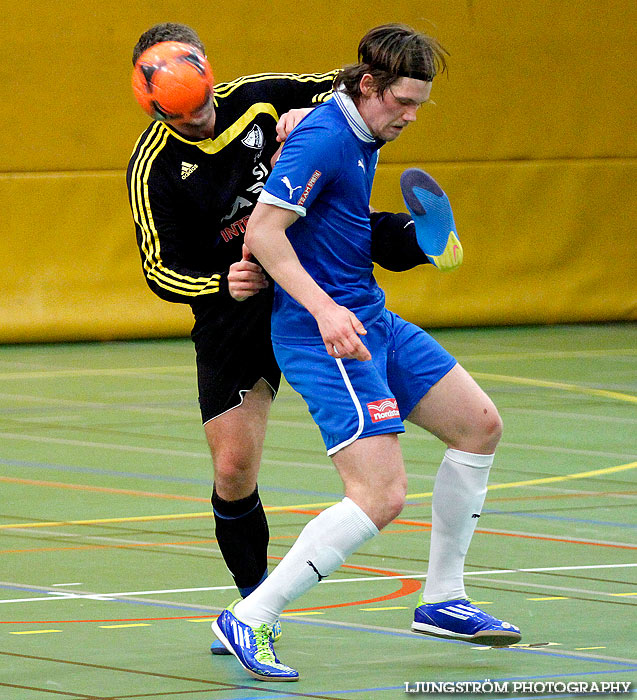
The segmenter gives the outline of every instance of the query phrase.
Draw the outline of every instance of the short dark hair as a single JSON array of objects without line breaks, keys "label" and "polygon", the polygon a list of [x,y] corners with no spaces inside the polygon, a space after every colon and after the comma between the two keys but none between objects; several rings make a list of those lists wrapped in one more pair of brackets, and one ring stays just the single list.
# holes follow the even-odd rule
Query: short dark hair
[{"label": "short dark hair", "polygon": [[134,48],[132,58],[133,65],[135,65],[142,53],[155,44],[166,41],[176,41],[185,43],[194,46],[198,49],[205,55],[206,54],[204,45],[196,32],[190,27],[186,25],[177,23],[166,22],[154,25],[142,34]]},{"label": "short dark hair", "polygon": [[447,69],[446,58],[449,52],[435,39],[403,24],[393,23],[379,26],[369,30],[361,40],[358,47],[358,63],[345,67],[335,79],[335,89],[342,88],[352,99],[361,98],[360,83],[363,76],[368,73],[374,78],[376,88],[380,96],[395,82],[401,77],[410,77],[429,82],[439,73],[443,73]]}]

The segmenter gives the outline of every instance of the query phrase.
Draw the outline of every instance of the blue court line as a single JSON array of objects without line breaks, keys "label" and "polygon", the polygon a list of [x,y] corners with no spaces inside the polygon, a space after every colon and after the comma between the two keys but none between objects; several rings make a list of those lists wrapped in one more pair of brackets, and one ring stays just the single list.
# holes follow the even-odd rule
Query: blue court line
[{"label": "blue court line", "polygon": [[[311,698],[312,693],[341,695],[357,693],[370,693],[388,691],[401,691],[405,697],[409,695],[404,693],[404,685],[396,686],[337,690],[331,689],[325,690],[307,691]],[[494,682],[501,683],[515,680],[526,681],[531,681],[537,678],[558,678],[574,676],[581,677],[600,674],[621,673],[637,670],[637,666],[633,669],[617,671],[605,671],[577,674],[559,674],[547,676],[531,676],[518,679],[488,679]],[[278,694],[267,696],[261,694],[257,695],[233,697],[233,700],[284,700],[290,698],[290,694]],[[526,695],[516,699],[506,694],[507,700],[533,700],[533,698],[540,698],[585,697],[581,694],[562,694],[558,695],[546,695],[536,696]],[[486,679],[481,679],[477,681],[461,679],[446,682],[480,683]],[[620,697],[637,692],[636,689],[616,696]],[[433,696],[426,693],[419,693],[420,697]],[[485,697],[505,697],[501,695],[485,695]],[[460,694],[460,697],[466,697],[470,694]]]},{"label": "blue court line", "polygon": [[[342,694],[358,692],[364,693],[368,692],[391,691],[399,690],[404,694],[404,685],[400,686],[396,686],[373,688],[367,688],[347,690],[326,690],[306,691],[310,698],[314,695],[337,694]],[[289,700],[292,694],[279,694],[267,696],[261,694],[256,696],[245,696],[233,697],[232,700]],[[211,695],[209,700],[213,700]],[[217,696],[214,700],[218,700]]]},{"label": "blue court line", "polygon": [[[600,693],[570,693],[572,694],[549,695],[529,695],[514,697],[506,696],[508,700],[550,700],[554,698],[567,698],[571,697],[575,698],[590,697],[592,696],[597,697],[608,697],[608,693],[603,696]],[[631,689],[625,693],[617,694],[613,693],[612,696],[617,698],[626,696],[637,693],[637,690]]]},{"label": "blue court line", "polygon": [[[94,602],[115,603],[122,603],[152,607],[185,611],[190,612],[193,617],[199,614],[207,614],[209,611],[211,616],[218,614],[222,611],[222,608],[207,608],[203,606],[197,608],[187,607],[183,605],[136,600],[128,600],[123,598],[115,597],[109,598],[107,594],[102,594],[94,593],[95,596],[103,595],[106,597]],[[67,598],[55,595],[55,593],[47,589],[32,588],[13,586],[5,584],[0,584],[0,589],[28,592],[43,594],[51,593],[51,600],[94,600],[90,598],[83,598],[81,593],[78,593],[79,598]],[[26,621],[25,624],[35,624]]]},{"label": "blue court line", "polygon": [[[10,466],[50,470],[59,472],[92,474],[152,481],[178,483],[204,486],[211,490],[213,478],[207,479],[187,478],[185,477],[129,472],[89,467],[84,467],[25,461],[0,458],[0,464]],[[301,494],[342,499],[342,493],[338,493],[300,489],[290,489],[279,487],[270,487],[259,484],[259,490],[265,492],[271,492],[291,494]]]},{"label": "blue court line", "polygon": [[637,662],[633,666],[628,668],[616,669],[612,671],[607,670],[597,671],[592,671],[581,673],[549,674],[533,676],[515,677],[498,679],[499,682],[508,681],[506,682],[523,681],[528,681],[546,679],[567,678],[597,675],[612,673],[625,673],[637,671]]},{"label": "blue court line", "polygon": [[189,484],[211,486],[212,484],[212,479],[200,479],[152,474],[129,472],[98,468],[66,465],[7,459],[0,459],[0,464],[11,466],[50,470],[69,473],[78,473],[93,474],[129,478],[136,478],[141,480],[160,481]]},{"label": "blue court line", "polygon": [[607,521],[602,521],[590,519],[581,519],[569,517],[549,515],[545,514],[529,513],[522,511],[485,510],[482,511],[483,514],[504,515],[510,515],[515,516],[569,522],[596,525],[624,528],[637,529],[637,524],[622,523]]},{"label": "blue court line", "polygon": [[[544,679],[581,678],[589,676],[614,674],[621,673],[637,672],[637,664],[633,667],[626,669],[595,671],[579,673],[553,674],[519,677],[488,679],[492,682],[497,683],[520,681],[525,682]],[[400,691],[404,693],[404,685],[396,686],[364,688],[341,690],[332,689],[317,691],[307,691],[310,695],[314,693],[342,695],[357,693],[368,693],[388,691]],[[278,694],[267,696],[261,694],[257,696],[244,696],[233,698],[233,700],[282,700],[291,696],[284,694]],[[524,696],[517,700],[528,700],[533,697],[539,698],[560,697],[574,697],[573,693],[561,695]],[[448,682],[478,683],[483,682],[485,678],[477,680],[473,679],[456,679]],[[507,695],[507,700],[516,700]],[[428,694],[423,693],[419,695],[423,697]],[[630,693],[635,693],[637,690],[631,690]],[[503,697],[499,695],[490,697]],[[622,693],[621,696],[630,694]],[[466,697],[466,693],[460,697]],[[583,697],[579,693],[577,697]]]},{"label": "blue court line", "polygon": [[[425,640],[422,635],[416,635],[411,632],[402,632],[387,630],[382,630],[332,623],[286,618],[285,624],[294,624],[356,632],[363,632],[407,639],[413,642],[421,643]],[[627,667],[627,670],[637,670],[637,663],[592,658],[567,652],[563,653],[545,651],[539,648],[522,648],[509,647],[501,649],[499,653],[531,653],[537,655],[580,661],[592,664],[596,663],[622,667]],[[96,602],[103,602],[122,603],[169,609],[184,610],[194,616],[199,613],[215,615],[221,612],[222,608],[201,606],[197,608],[187,607],[182,605],[149,601],[130,600],[122,598],[118,598],[114,595],[111,600],[101,600]],[[9,584],[0,584],[0,589],[47,594],[49,590],[45,588],[13,586]],[[465,642],[429,637],[425,641],[445,644],[464,645]],[[93,593],[97,596],[102,595],[108,597],[107,593]],[[52,595],[52,600],[57,599]]]},{"label": "blue court line", "polygon": [[[532,653],[537,655],[548,656],[552,656],[563,659],[572,659],[580,661],[585,661],[589,663],[602,663],[629,667],[631,669],[637,669],[637,662],[630,662],[612,661],[581,656],[567,652],[563,653],[545,651],[539,648],[527,648],[505,647],[500,652]],[[297,620],[286,618],[286,623],[291,622],[298,624],[318,627],[337,628],[362,632],[364,631],[373,633],[412,639],[416,636],[412,633],[406,633],[383,630],[370,629],[363,627],[359,627],[341,626],[337,623],[323,623],[319,621]],[[439,643],[454,644],[466,644],[466,642],[428,637],[427,640]]]},{"label": "blue court line", "polygon": [[[512,697],[507,696],[507,700],[550,700],[554,698],[562,698],[575,697],[573,698],[591,697],[591,694],[586,693],[586,694],[577,693],[575,694],[551,695],[537,695],[533,696],[529,695],[524,696]],[[617,695],[613,694],[613,697],[621,697],[637,693],[637,690],[630,689],[628,692]],[[600,693],[594,693],[593,696],[602,697]]]}]

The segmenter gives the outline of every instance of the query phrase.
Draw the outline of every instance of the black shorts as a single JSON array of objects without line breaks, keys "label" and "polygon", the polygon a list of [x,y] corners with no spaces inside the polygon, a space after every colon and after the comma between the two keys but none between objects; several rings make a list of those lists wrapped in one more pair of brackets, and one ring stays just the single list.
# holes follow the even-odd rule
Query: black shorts
[{"label": "black shorts", "polygon": [[191,336],[195,345],[199,401],[203,424],[208,421],[241,404],[245,392],[252,388],[261,377],[267,382],[275,396],[279,388],[281,373],[273,353],[270,334],[271,294],[267,291],[241,302],[229,298],[201,301],[191,304],[195,319]]}]

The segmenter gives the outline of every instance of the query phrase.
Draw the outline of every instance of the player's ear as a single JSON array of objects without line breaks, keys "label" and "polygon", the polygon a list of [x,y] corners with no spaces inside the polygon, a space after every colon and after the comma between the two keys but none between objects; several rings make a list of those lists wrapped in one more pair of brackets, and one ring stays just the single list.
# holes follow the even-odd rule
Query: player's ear
[{"label": "player's ear", "polygon": [[361,79],[359,86],[361,94],[365,97],[369,97],[376,91],[376,87],[374,78],[370,73],[365,73]]}]

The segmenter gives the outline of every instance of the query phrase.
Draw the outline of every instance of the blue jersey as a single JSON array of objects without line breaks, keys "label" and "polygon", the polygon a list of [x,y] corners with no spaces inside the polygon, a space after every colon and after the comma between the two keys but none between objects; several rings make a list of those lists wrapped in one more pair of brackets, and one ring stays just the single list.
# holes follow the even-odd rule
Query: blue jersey
[{"label": "blue jersey", "polygon": [[[383,311],[385,298],[373,275],[369,203],[380,147],[384,142],[374,138],[349,97],[339,91],[330,101],[315,108],[292,132],[258,200],[295,211],[301,216],[287,231],[287,235],[303,267],[332,299],[352,311],[364,325],[377,319]],[[272,320],[272,338],[291,342],[322,342],[316,322],[309,312],[277,285]]]}]

